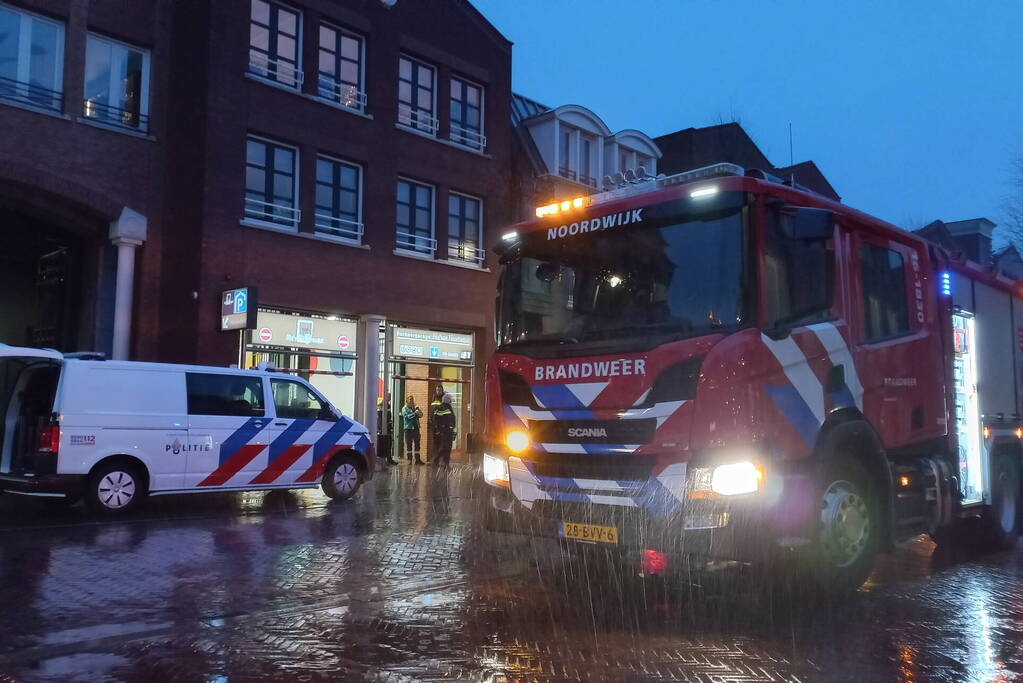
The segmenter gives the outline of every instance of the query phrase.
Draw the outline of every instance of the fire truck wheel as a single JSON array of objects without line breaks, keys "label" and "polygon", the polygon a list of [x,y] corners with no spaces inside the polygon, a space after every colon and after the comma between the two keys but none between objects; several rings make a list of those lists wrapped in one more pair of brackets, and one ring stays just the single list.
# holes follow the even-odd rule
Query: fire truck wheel
[{"label": "fire truck wheel", "polygon": [[341,457],[333,459],[325,470],[321,484],[324,494],[335,500],[346,500],[352,497],[358,490],[362,483],[363,476],[354,459],[347,457]]},{"label": "fire truck wheel", "polygon": [[121,515],[137,508],[146,494],[147,485],[145,475],[138,465],[124,460],[114,459],[99,464],[90,474],[85,494],[88,505],[95,512],[107,515]]},{"label": "fire truck wheel", "polygon": [[987,539],[992,548],[998,550],[1007,550],[1015,547],[1020,533],[1020,511],[1021,505],[1019,456],[1016,451],[999,453],[992,464],[991,478],[991,489],[992,501],[987,521]]},{"label": "fire truck wheel", "polygon": [[815,538],[803,565],[812,584],[827,592],[843,594],[856,590],[868,577],[873,569],[878,550],[881,521],[875,488],[862,464],[856,459],[843,453],[833,458],[821,477],[818,520]]}]

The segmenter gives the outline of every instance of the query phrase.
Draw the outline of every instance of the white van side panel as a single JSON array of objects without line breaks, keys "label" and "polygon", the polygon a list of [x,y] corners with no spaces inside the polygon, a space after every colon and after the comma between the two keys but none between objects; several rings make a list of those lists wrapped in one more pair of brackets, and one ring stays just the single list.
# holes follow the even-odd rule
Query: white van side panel
[{"label": "white van side panel", "polygon": [[148,469],[151,490],[180,488],[184,473],[184,459],[180,454],[182,444],[188,442],[184,372],[173,368],[134,367],[97,361],[68,361],[65,366],[57,408],[62,420],[61,441],[58,463],[58,474],[87,474],[97,462],[111,455],[129,455],[142,461]]}]

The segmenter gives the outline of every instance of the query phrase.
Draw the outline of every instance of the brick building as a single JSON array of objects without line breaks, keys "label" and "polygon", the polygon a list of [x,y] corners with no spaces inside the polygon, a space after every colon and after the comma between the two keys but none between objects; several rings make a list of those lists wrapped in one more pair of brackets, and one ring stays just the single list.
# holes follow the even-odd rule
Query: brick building
[{"label": "brick building", "polygon": [[[482,373],[475,368],[490,352],[496,264],[484,249],[495,241],[490,233],[515,218],[510,178],[513,133],[509,117],[511,44],[466,1],[299,0],[295,2],[171,0],[0,0],[0,172],[0,234],[6,245],[0,285],[0,342],[97,349],[141,359],[218,364],[266,360],[305,373],[339,406],[372,423],[375,412],[369,404],[381,388],[398,402],[407,394],[427,395],[438,382],[456,396],[462,445],[482,402]],[[220,331],[221,292],[242,287],[257,288],[259,312],[255,331]]]}]

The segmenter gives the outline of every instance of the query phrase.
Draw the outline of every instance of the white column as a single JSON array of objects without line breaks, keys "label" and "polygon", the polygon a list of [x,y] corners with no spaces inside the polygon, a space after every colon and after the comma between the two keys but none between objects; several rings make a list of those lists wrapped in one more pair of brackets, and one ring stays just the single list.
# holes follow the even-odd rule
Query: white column
[{"label": "white column", "polygon": [[376,441],[377,429],[377,390],[379,379],[379,369],[381,354],[379,335],[380,326],[385,320],[384,316],[373,314],[362,316],[359,324],[363,328],[361,336],[364,340],[362,349],[359,354],[359,367],[363,380],[359,385],[361,392],[358,403],[361,408],[361,421],[367,429],[372,440]]},{"label": "white column", "polygon": [[115,302],[113,332],[112,358],[116,360],[127,359],[129,354],[132,319],[134,272],[136,249],[144,243],[147,236],[147,218],[125,206],[119,218],[110,224],[109,238],[118,250],[115,289]]}]

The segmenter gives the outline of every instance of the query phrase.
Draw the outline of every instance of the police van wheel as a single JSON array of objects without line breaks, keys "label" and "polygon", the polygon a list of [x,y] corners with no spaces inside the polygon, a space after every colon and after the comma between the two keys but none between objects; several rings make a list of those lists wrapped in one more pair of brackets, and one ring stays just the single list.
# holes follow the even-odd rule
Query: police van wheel
[{"label": "police van wheel", "polygon": [[126,513],[138,507],[146,492],[144,475],[137,466],[129,463],[114,461],[100,466],[91,473],[86,494],[88,504],[91,509],[102,514],[117,515]]},{"label": "police van wheel", "polygon": [[330,463],[324,473],[321,485],[324,494],[335,500],[345,500],[351,498],[358,490],[362,483],[362,474],[354,460],[350,458],[337,458]]}]

